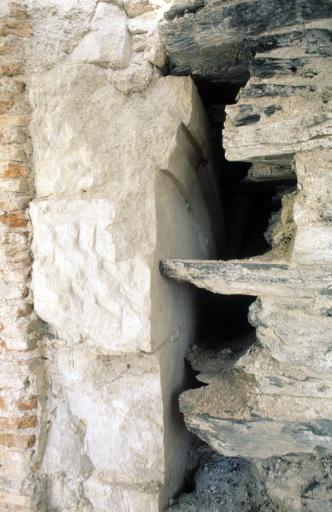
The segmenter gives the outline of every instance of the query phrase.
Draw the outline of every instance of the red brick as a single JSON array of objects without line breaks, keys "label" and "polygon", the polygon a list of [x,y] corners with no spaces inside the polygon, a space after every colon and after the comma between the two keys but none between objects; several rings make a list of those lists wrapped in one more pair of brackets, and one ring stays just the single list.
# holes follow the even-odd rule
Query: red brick
[{"label": "red brick", "polygon": [[35,416],[25,416],[27,417],[20,418],[16,420],[16,424],[18,429],[25,429],[32,428],[36,427],[37,423],[37,417]]},{"label": "red brick", "polygon": [[13,434],[0,434],[0,445],[2,445],[6,446],[10,448],[25,448],[27,449],[33,447],[36,441],[36,439],[35,435],[28,435],[20,436]]},{"label": "red brick", "polygon": [[8,114],[1,114],[0,117],[0,125],[3,126],[26,126],[28,123],[28,119],[26,115]]},{"label": "red brick", "polygon": [[31,25],[28,21],[24,20],[22,21],[15,18],[7,18],[5,22],[10,32],[20,37],[30,37],[32,34],[32,29]]},{"label": "red brick", "polygon": [[36,427],[37,423],[37,417],[35,416],[24,416],[26,417],[16,418],[0,417],[0,430],[4,431],[9,430],[16,429],[21,430]]},{"label": "red brick", "polygon": [[[9,99],[11,100],[6,100],[0,101],[0,111],[1,115],[3,113],[9,112],[12,107],[14,102],[13,103],[13,99]],[[1,47],[0,49],[0,54],[1,52]]]},{"label": "red brick", "polygon": [[0,172],[0,178],[14,178],[27,177],[29,174],[29,170],[26,165],[22,164],[14,163],[16,164],[12,163],[7,166],[1,174]]},{"label": "red brick", "polygon": [[0,21],[0,36],[4,36],[8,34],[8,29],[4,21]]},{"label": "red brick", "polygon": [[24,214],[20,212],[12,214],[6,214],[0,215],[0,223],[4,224],[11,228],[19,228],[26,227],[28,222]]},{"label": "red brick", "polygon": [[0,64],[0,76],[12,76],[16,75],[20,73],[20,65],[16,64]]},{"label": "red brick", "polygon": [[16,402],[17,408],[20,410],[31,410],[36,408],[37,406],[37,398],[38,397],[34,396],[28,399],[20,399],[20,400]]}]

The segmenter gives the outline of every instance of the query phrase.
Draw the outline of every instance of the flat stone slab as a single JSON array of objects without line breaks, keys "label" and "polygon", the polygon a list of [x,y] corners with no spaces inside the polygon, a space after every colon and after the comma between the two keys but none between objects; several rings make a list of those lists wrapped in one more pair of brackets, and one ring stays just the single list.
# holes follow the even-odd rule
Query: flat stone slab
[{"label": "flat stone slab", "polygon": [[212,261],[206,260],[162,260],[160,267],[163,274],[170,278],[191,283],[200,288],[206,289],[214,293],[229,295],[242,295],[305,298],[312,298],[320,294],[327,298],[332,295],[332,268],[328,266],[315,266],[311,265],[293,266],[283,263],[269,263],[250,260],[238,260],[228,261],[216,260]]},{"label": "flat stone slab", "polygon": [[[221,83],[226,82],[245,82],[248,77],[248,67],[252,54],[290,45],[299,46],[304,39],[311,54],[318,52],[322,53],[329,43],[329,35],[325,31],[303,27],[304,22],[312,22],[330,17],[330,2],[326,0],[306,0],[290,2],[286,0],[254,0],[250,1],[198,0],[178,0],[166,14],[167,23],[161,27],[161,34],[169,60],[169,72],[175,75],[193,75],[203,80],[210,80]],[[264,69],[259,68],[260,74],[283,72],[283,66],[277,66],[273,63],[267,66],[265,62]],[[293,25],[293,30],[288,29]]]},{"label": "flat stone slab", "polygon": [[330,431],[331,425],[326,429],[323,421],[310,423],[275,422],[268,419],[264,420],[260,419],[252,421],[237,421],[207,416],[192,416],[186,415],[185,421],[188,428],[206,442],[219,453],[225,456],[232,456],[248,458],[265,458],[295,453],[312,453],[319,455],[332,453],[331,435]]}]

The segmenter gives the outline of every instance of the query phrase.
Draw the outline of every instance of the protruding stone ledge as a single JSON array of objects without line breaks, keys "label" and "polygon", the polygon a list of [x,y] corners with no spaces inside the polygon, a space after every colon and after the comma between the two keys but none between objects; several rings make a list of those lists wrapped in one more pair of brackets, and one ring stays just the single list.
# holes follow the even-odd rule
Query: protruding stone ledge
[{"label": "protruding stone ledge", "polygon": [[327,429],[330,423],[325,420],[309,423],[276,422],[268,419],[259,419],[252,421],[236,421],[208,416],[186,415],[185,420],[187,427],[210,445],[215,450],[225,456],[232,456],[248,458],[264,458],[289,454],[298,452],[303,453],[313,453],[317,455],[330,454],[332,449],[330,433]]},{"label": "protruding stone ledge", "polygon": [[206,289],[214,293],[229,295],[273,296],[277,297],[312,298],[316,295],[322,295],[326,297],[332,294],[332,270],[330,266],[315,266],[311,265],[293,266],[283,263],[269,263],[257,260],[210,261],[206,260],[163,260],[160,264],[161,272],[166,276],[181,281],[188,282],[200,288]]}]

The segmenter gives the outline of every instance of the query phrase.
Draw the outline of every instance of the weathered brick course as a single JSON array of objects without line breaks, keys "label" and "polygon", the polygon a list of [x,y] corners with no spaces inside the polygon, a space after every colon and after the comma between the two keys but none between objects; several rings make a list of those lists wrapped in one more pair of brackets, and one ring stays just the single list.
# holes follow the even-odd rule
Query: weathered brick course
[{"label": "weathered brick course", "polygon": [[30,289],[31,256],[30,251],[31,228],[27,211],[28,204],[33,195],[33,184],[31,179],[29,156],[31,152],[25,127],[29,122],[29,106],[24,77],[24,63],[25,39],[31,35],[31,28],[23,3],[19,1],[8,3],[9,14],[0,21],[0,218],[0,384],[2,392],[0,399],[0,452],[1,460],[0,483],[0,510],[15,512],[29,512],[33,510],[31,492],[31,461],[37,437],[38,418],[36,414],[37,410],[37,397],[34,391],[35,383],[33,372],[34,359],[30,351],[38,336],[38,320],[34,314]]}]

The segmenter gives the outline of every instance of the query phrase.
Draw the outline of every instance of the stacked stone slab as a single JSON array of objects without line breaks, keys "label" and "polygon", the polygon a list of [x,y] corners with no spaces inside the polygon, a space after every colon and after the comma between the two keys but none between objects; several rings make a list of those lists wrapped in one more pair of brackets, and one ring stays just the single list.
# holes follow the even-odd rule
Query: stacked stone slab
[{"label": "stacked stone slab", "polygon": [[[331,124],[331,6],[326,2],[254,2],[207,2],[192,14],[183,15],[184,8],[170,17],[171,21],[163,31],[174,74],[195,69],[200,79],[211,77],[222,84],[227,75],[222,64],[213,62],[213,51],[234,47],[238,35],[239,57],[234,73],[234,81],[245,78],[240,64],[249,63],[250,78],[239,94],[236,104],[228,107],[223,139],[228,160],[252,162],[259,180],[266,177],[280,179],[280,168],[292,168],[297,173],[298,185],[293,214],[296,232],[291,243],[291,251],[274,251],[268,256],[256,257],[248,260],[223,262],[167,261],[163,263],[165,274],[217,293],[254,295],[260,297],[250,308],[250,321],[256,327],[257,341],[246,354],[229,362],[221,350],[211,370],[205,358],[194,367],[203,374],[198,378],[210,385],[183,393],[179,402],[188,427],[222,454],[249,458],[279,456],[291,453],[332,454],[331,335],[332,234],[331,223],[332,147]],[[194,53],[202,44],[212,61],[206,59],[207,70],[199,53]],[[187,38],[188,56],[178,52],[183,37]],[[318,501],[312,510],[327,510],[326,495],[322,504]],[[231,53],[226,52],[226,64],[230,65]],[[253,59],[244,51],[245,47],[254,54]],[[234,16],[243,12],[241,20]]]}]

